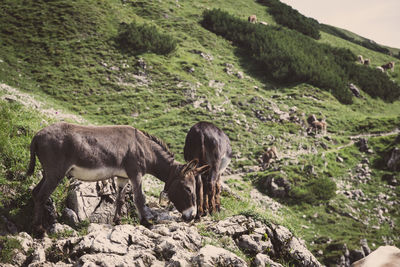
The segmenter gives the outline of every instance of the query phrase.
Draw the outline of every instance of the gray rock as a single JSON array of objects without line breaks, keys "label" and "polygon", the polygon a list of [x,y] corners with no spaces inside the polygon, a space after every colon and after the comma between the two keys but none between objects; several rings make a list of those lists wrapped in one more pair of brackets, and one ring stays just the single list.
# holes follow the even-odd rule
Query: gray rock
[{"label": "gray rock", "polygon": [[248,226],[249,222],[247,218],[243,215],[239,215],[239,216],[230,217],[230,218],[220,221],[216,224],[210,227],[212,231],[218,234],[223,235],[237,236],[242,235],[248,232]]},{"label": "gray rock", "polygon": [[360,242],[361,244],[361,248],[363,251],[365,256],[367,256],[371,253],[371,249],[369,247],[366,239],[362,239]]},{"label": "gray rock", "polygon": [[257,234],[252,234],[250,235],[243,235],[239,237],[238,242],[238,247],[247,252],[249,252],[252,254],[267,252],[271,254],[273,254],[273,250],[274,250],[273,246],[270,240],[263,241],[264,238],[263,235]]},{"label": "gray rock", "polygon": [[73,229],[70,226],[58,223],[56,223],[52,225],[49,230],[49,233],[54,234],[62,234],[67,233],[71,236],[77,236],[77,232]]},{"label": "gray rock", "polygon": [[[116,206],[115,200],[118,194],[118,185],[117,178],[113,178],[105,182],[89,183],[76,180],[71,183],[68,194],[66,206],[75,213],[79,221],[89,220],[90,222],[99,223],[105,223],[112,224],[114,218]],[[126,201],[122,209],[122,214],[124,214],[135,207],[130,206],[129,201]],[[76,226],[76,218],[74,214],[69,211],[69,218]],[[131,197],[131,191],[128,191],[127,198]]]},{"label": "gray rock", "polygon": [[71,209],[67,208],[66,207],[63,211],[62,216],[64,221],[68,224],[72,226],[77,226],[79,223],[80,222],[78,217],[76,213]]},{"label": "gray rock", "polygon": [[389,160],[387,162],[387,166],[390,170],[395,171],[400,171],[400,149],[398,148],[394,148],[391,153],[390,156]]},{"label": "gray rock", "polygon": [[255,266],[262,267],[268,267],[266,266],[273,267],[282,267],[284,266],[280,264],[275,262],[268,256],[264,254],[258,253],[255,258],[253,263]]},{"label": "gray rock", "polygon": [[365,257],[364,251],[362,250],[350,250],[350,254],[349,257],[350,263],[352,263],[361,259]]},{"label": "gray rock", "polygon": [[360,138],[358,142],[357,143],[357,144],[359,148],[360,152],[367,152],[369,150],[368,143],[367,139],[363,138]]},{"label": "gray rock", "polygon": [[291,186],[290,182],[286,179],[282,177],[275,178],[274,176],[270,175],[265,179],[265,181],[262,186],[266,191],[267,194],[272,197],[283,198],[287,196],[291,188]]},{"label": "gray rock", "polygon": [[206,267],[222,266],[239,267],[247,266],[245,261],[234,254],[222,248],[217,247],[210,245],[206,245],[205,247],[201,248],[198,254],[194,257],[192,263],[195,265],[193,266]]}]

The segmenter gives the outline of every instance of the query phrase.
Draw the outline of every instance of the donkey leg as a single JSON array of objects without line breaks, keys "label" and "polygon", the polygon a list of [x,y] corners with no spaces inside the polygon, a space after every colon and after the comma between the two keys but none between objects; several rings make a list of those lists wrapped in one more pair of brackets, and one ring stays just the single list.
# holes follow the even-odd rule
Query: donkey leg
[{"label": "donkey leg", "polygon": [[210,195],[209,188],[209,184],[208,175],[202,175],[203,191],[203,212],[202,216],[206,216],[208,212],[209,208],[209,193]]},{"label": "donkey leg", "polygon": [[135,205],[138,210],[139,217],[140,221],[140,224],[148,228],[150,228],[152,225],[147,218],[151,216],[148,213],[152,212],[145,205],[146,199],[145,201],[145,196],[142,189],[142,183],[141,178],[143,177],[139,174],[135,177],[130,179],[132,184],[134,196]]},{"label": "donkey leg", "polygon": [[118,195],[116,201],[116,206],[115,215],[113,221],[115,225],[119,225],[121,223],[121,219],[122,207],[125,202],[125,198],[126,192],[129,186],[129,183],[126,183],[121,190],[121,188],[118,188]]},{"label": "donkey leg", "polygon": [[39,237],[43,237],[45,230],[43,226],[43,213],[45,208],[45,204],[62,179],[64,175],[59,172],[49,172],[45,171],[42,179],[40,183],[35,187],[33,191],[34,210],[33,227],[33,233]]},{"label": "donkey leg", "polygon": [[195,220],[200,220],[200,218],[203,214],[204,210],[203,209],[203,184],[201,175],[197,175],[199,176],[196,176],[196,198],[197,208],[197,212]]},{"label": "donkey leg", "polygon": [[216,184],[216,193],[215,197],[216,207],[216,212],[220,212],[221,208],[220,210],[221,205],[220,201],[221,187],[220,175],[221,176],[219,173]]},{"label": "donkey leg", "polygon": [[209,201],[209,213],[211,214],[215,212],[216,210],[216,186],[218,178],[218,176],[219,164],[216,163],[213,167],[213,168],[209,173],[209,180],[208,178],[209,184],[209,189],[208,187],[209,195],[208,193]]},{"label": "donkey leg", "polygon": [[210,184],[211,185],[209,189],[210,192],[208,196],[209,196],[209,213],[212,214],[216,211],[216,203],[215,199],[216,193],[216,181],[214,180],[215,181],[211,181]]}]

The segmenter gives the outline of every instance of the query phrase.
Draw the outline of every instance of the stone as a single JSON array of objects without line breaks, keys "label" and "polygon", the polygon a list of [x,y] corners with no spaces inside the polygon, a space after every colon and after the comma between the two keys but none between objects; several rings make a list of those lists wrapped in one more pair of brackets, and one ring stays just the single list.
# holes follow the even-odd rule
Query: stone
[{"label": "stone", "polygon": [[63,220],[69,225],[73,226],[77,226],[79,223],[80,222],[78,217],[76,213],[71,209],[67,208],[66,207],[63,211],[62,216]]},{"label": "stone", "polygon": [[73,229],[70,226],[58,223],[54,223],[49,229],[49,233],[57,235],[58,234],[63,234],[68,233],[68,235],[73,236],[77,236],[77,232]]},{"label": "stone", "polygon": [[194,266],[205,267],[221,266],[240,267],[248,266],[245,261],[237,256],[231,252],[221,248],[210,245],[207,245],[201,248],[199,252],[193,259]]},{"label": "stone", "polygon": [[218,234],[222,235],[239,236],[248,232],[248,228],[247,227],[248,221],[246,217],[242,215],[238,215],[240,216],[235,216],[218,222],[217,224],[210,227],[212,231]]},{"label": "stone", "polygon": [[[116,206],[116,199],[118,195],[118,178],[113,178],[105,182],[90,183],[77,180],[74,180],[71,184],[69,190],[66,204],[67,208],[73,211],[75,215],[70,211],[67,210],[70,219],[76,226],[76,216],[79,222],[87,220],[94,223],[103,223],[112,224],[114,218]],[[134,209],[133,204],[126,200],[121,213],[124,214],[129,210]],[[129,189],[126,195],[127,198],[131,197],[131,192]]]},{"label": "stone", "polygon": [[257,254],[253,262],[254,265],[260,267],[282,267],[284,266],[280,264],[275,262],[268,256],[264,254],[258,253],[260,254]]},{"label": "stone", "polygon": [[389,160],[387,162],[387,167],[392,171],[400,171],[400,148],[395,147],[391,152]]},{"label": "stone", "polygon": [[357,144],[359,148],[360,152],[367,152],[369,148],[368,146],[368,142],[367,139],[363,138],[360,138],[358,142],[357,143]]}]

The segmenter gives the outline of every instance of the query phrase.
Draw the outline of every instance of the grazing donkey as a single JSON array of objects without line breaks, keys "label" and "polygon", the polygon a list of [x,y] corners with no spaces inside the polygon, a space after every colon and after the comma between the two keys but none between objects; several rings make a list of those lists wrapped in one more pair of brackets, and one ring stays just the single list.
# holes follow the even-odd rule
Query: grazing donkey
[{"label": "grazing donkey", "polygon": [[[129,179],[133,187],[135,204],[139,212],[140,223],[149,228],[152,224],[148,221],[151,211],[145,204],[145,197],[142,190],[142,176],[148,172],[166,183],[165,189],[170,199],[181,213],[184,220],[188,221],[193,219],[197,211],[196,200],[195,176],[201,174],[206,168],[196,168],[197,161],[192,161],[184,165],[174,160],[174,156],[168,149],[164,143],[155,137],[129,126],[83,126],[66,123],[56,123],[41,130],[33,137],[30,148],[30,162],[27,172],[28,176],[33,174],[37,156],[42,165],[43,171],[43,177],[37,186],[33,189],[34,213],[34,232],[40,236],[44,235],[44,229],[42,223],[44,204],[60,182],[64,176],[76,178],[85,181],[97,181],[115,177]],[[121,204],[127,187],[128,182],[120,192],[117,201],[117,206],[114,221],[119,222]]]},{"label": "grazing donkey", "polygon": [[184,157],[186,161],[197,159],[199,160],[199,166],[208,165],[210,166],[208,173],[204,175],[196,175],[197,199],[197,204],[198,208],[197,213],[197,218],[207,213],[207,211],[211,214],[216,211],[220,211],[220,191],[221,193],[220,177],[221,173],[225,170],[231,159],[232,155],[232,151],[229,138],[224,132],[211,123],[207,122],[199,122],[191,128],[186,137],[184,149]]}]

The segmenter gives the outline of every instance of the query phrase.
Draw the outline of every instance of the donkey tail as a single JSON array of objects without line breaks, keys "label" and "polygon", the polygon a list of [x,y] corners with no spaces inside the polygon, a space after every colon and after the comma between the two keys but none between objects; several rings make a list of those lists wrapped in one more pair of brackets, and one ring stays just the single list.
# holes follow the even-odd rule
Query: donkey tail
[{"label": "donkey tail", "polygon": [[30,162],[28,168],[26,172],[26,175],[27,177],[32,175],[34,171],[36,162],[36,142],[34,137],[30,145]]}]

